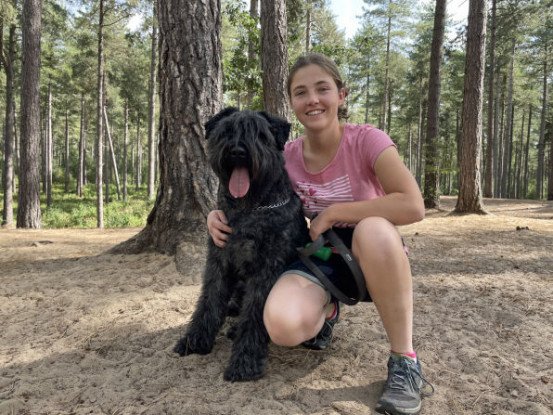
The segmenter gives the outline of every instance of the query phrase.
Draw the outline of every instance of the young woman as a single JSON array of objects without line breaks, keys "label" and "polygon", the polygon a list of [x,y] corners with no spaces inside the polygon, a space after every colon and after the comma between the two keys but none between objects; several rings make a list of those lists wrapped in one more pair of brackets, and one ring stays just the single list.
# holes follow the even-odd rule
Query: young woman
[{"label": "young woman", "polygon": [[[331,226],[351,249],[363,272],[368,292],[378,311],[389,340],[391,352],[388,364],[388,377],[383,394],[377,404],[377,411],[392,414],[417,414],[421,406],[421,388],[424,382],[412,343],[413,299],[411,271],[405,248],[396,227],[422,220],[424,216],[424,205],[417,183],[398,155],[397,149],[388,135],[372,126],[341,123],[347,91],[334,62],[323,55],[311,53],[300,57],[291,69],[288,81],[288,91],[292,108],[298,120],[304,127],[304,135],[286,145],[284,154],[288,173],[295,191],[303,202],[305,214],[310,220],[310,236],[314,240]],[[339,304],[308,269],[299,261],[290,265],[272,289],[264,308],[264,323],[272,341],[281,346],[303,345],[315,349],[325,349],[331,341],[333,327],[339,316]],[[216,245],[223,248],[231,229],[227,224],[224,212],[217,210],[210,213],[207,220],[209,232]],[[347,271],[330,261],[322,268],[328,277],[334,280],[352,278]]]}]

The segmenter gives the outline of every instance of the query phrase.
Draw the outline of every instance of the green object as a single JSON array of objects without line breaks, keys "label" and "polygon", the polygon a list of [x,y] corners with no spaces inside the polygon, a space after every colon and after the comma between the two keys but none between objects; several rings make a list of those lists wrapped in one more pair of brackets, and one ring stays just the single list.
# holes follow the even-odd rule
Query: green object
[{"label": "green object", "polygon": [[[332,254],[332,250],[330,247],[322,246],[321,248],[312,254],[314,256],[324,261],[328,260]],[[306,247],[308,247],[312,244],[307,244]]]}]

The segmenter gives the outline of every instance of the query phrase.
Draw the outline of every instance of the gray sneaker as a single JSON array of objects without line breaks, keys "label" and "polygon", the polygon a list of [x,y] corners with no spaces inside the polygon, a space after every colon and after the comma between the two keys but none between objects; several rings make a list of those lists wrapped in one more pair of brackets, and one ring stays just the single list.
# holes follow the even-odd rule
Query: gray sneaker
[{"label": "gray sneaker", "polygon": [[388,364],[388,377],[381,397],[376,405],[376,411],[383,414],[396,415],[407,415],[418,414],[421,408],[421,400],[422,394],[421,390],[424,384],[429,385],[434,392],[433,386],[423,378],[420,364],[418,360],[416,362],[408,357],[392,354],[389,359]]},{"label": "gray sneaker", "polygon": [[327,348],[331,343],[333,336],[333,328],[336,323],[339,319],[340,313],[340,308],[338,300],[333,300],[335,307],[335,311],[331,318],[325,320],[321,329],[317,335],[313,338],[302,343],[303,346],[309,349],[316,350],[323,350]]}]

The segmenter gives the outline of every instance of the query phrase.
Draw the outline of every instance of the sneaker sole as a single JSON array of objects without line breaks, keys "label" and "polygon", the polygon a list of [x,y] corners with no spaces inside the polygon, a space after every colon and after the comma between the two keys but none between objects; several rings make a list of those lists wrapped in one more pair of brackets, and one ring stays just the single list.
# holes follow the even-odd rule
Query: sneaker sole
[{"label": "sneaker sole", "polygon": [[421,409],[422,404],[419,404],[418,407],[414,408],[391,408],[383,406],[378,406],[374,409],[379,413],[387,415],[415,415],[419,413]]}]

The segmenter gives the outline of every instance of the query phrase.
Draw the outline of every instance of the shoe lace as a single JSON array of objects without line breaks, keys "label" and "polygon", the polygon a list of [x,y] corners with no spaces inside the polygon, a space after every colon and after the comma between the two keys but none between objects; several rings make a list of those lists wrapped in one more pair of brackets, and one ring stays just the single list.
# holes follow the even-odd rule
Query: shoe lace
[{"label": "shoe lace", "polygon": [[[389,381],[389,388],[396,390],[405,390],[407,382],[411,387],[411,389],[415,390],[421,394],[421,396],[428,397],[434,394],[434,386],[425,378],[422,375],[418,370],[414,370],[404,358],[398,362],[395,362],[394,365],[398,365],[400,366],[391,370],[391,377]],[[427,392],[422,391],[425,385],[431,388],[431,391]],[[421,386],[418,386],[415,380],[415,376],[421,380]]]}]

